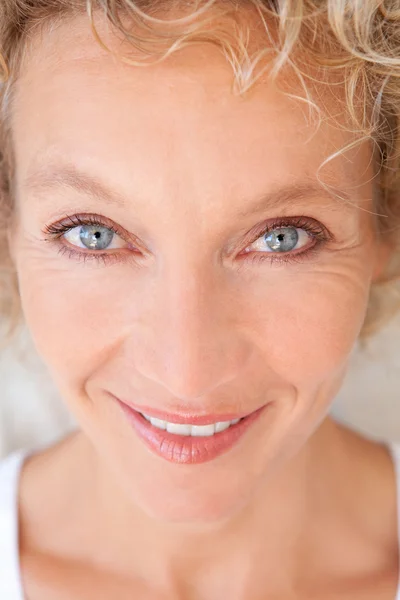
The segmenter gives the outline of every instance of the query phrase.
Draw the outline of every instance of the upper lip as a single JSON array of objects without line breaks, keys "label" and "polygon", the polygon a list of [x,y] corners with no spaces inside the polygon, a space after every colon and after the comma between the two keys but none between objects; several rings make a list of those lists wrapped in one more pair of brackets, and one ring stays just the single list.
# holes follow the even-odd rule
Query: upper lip
[{"label": "upper lip", "polygon": [[225,413],[209,413],[205,414],[184,412],[180,411],[168,412],[143,405],[138,405],[123,401],[117,398],[118,401],[135,411],[146,415],[155,418],[172,423],[181,424],[206,425],[218,422],[230,421],[243,418],[256,411],[244,413],[233,412]]}]

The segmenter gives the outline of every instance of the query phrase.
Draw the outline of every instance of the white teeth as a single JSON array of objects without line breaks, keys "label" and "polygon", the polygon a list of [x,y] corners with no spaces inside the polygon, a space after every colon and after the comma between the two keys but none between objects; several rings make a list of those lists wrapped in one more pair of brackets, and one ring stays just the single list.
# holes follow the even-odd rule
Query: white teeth
[{"label": "white teeth", "polygon": [[166,430],[168,432],[176,435],[200,437],[207,437],[212,436],[216,433],[223,432],[231,426],[236,425],[241,419],[233,419],[232,421],[218,422],[202,426],[198,425],[171,423],[157,418],[153,418],[143,413],[141,415],[155,427],[162,430]]},{"label": "white teeth", "polygon": [[213,424],[208,424],[210,425],[200,426],[192,425],[191,428],[191,435],[200,437],[213,436],[215,432],[215,425]]},{"label": "white teeth", "polygon": [[156,418],[154,418],[144,417],[147,418],[149,420],[154,427],[164,430],[167,428],[167,422]]},{"label": "white teeth", "polygon": [[[234,424],[232,420],[232,422],[226,421],[228,422],[217,422],[215,426],[215,429],[217,433],[225,430],[230,427],[231,423]],[[235,421],[238,422],[238,420]]]},{"label": "white teeth", "polygon": [[169,433],[172,433],[178,435],[190,436],[191,434],[191,425],[182,424],[170,423],[168,421],[166,428]]}]

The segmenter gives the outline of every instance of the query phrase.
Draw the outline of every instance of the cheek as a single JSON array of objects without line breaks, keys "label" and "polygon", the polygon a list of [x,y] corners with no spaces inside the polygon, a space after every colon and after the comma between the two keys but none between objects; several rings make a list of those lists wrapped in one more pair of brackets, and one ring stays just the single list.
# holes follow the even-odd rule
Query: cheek
[{"label": "cheek", "polygon": [[253,338],[265,357],[265,361],[275,374],[303,392],[313,392],[326,381],[342,371],[362,327],[368,303],[371,274],[367,262],[356,260],[351,260],[346,263],[311,270],[307,272],[302,268],[285,273],[274,273],[269,278],[268,285],[251,297],[251,306],[246,306],[252,315],[252,321],[248,325],[254,328],[252,332]]},{"label": "cheek", "polygon": [[65,387],[76,390],[84,385],[86,378],[108,360],[114,349],[127,334],[128,327],[135,319],[131,311],[132,322],[128,321],[125,308],[129,293],[131,309],[140,302],[135,299],[134,289],[137,282],[129,269],[117,265],[108,267],[92,264],[79,264],[62,256],[44,257],[34,251],[19,254],[17,268],[22,306],[25,318],[38,350],[61,389]]}]

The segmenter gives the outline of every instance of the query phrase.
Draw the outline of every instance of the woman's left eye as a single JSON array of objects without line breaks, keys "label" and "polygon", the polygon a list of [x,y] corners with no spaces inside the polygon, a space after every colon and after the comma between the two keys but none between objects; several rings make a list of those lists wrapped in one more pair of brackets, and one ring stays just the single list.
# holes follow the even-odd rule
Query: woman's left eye
[{"label": "woman's left eye", "polygon": [[101,251],[125,247],[127,246],[126,242],[111,229],[111,228],[99,225],[81,225],[70,229],[63,234],[63,236],[71,245],[88,250]]},{"label": "woman's left eye", "polygon": [[254,242],[246,248],[246,252],[256,251],[278,253],[286,253],[298,250],[308,245],[312,237],[305,229],[299,228],[292,226],[285,226],[272,229],[266,232]]}]

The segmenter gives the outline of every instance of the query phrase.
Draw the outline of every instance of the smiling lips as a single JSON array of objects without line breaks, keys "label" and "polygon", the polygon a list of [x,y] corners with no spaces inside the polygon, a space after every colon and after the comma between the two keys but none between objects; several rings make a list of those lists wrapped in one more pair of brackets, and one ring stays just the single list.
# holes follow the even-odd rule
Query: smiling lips
[{"label": "smiling lips", "polygon": [[218,415],[205,417],[195,416],[181,416],[159,413],[155,414],[150,408],[141,412],[117,399],[120,406],[128,420],[144,443],[156,454],[170,462],[181,464],[195,464],[210,461],[229,450],[242,436],[247,429],[259,416],[264,407],[244,417],[238,417],[234,415]]}]

